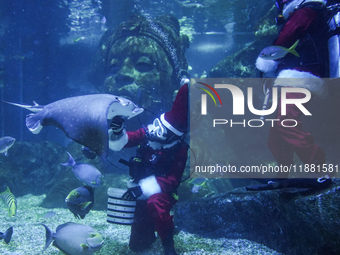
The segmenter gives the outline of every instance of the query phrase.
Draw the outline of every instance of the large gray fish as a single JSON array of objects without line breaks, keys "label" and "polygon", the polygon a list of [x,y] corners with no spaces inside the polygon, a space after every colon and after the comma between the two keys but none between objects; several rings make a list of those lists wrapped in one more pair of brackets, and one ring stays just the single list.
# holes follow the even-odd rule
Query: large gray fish
[{"label": "large gray fish", "polygon": [[0,197],[3,201],[6,206],[7,206],[8,210],[9,216],[14,216],[16,215],[17,207],[17,202],[15,197],[11,191],[10,190],[8,186],[7,188],[4,192],[0,193]]},{"label": "large gray fish", "polygon": [[73,255],[91,255],[96,252],[100,250],[104,242],[103,237],[93,228],[89,226],[78,224],[71,222],[69,222],[58,226],[55,234],[44,224],[40,224],[45,227],[46,233],[46,244],[44,250],[44,252],[53,241],[53,246],[57,247],[61,251],[66,254]]},{"label": "large gray fish", "polygon": [[109,128],[108,120],[118,115],[123,116],[129,119],[143,112],[143,108],[140,108],[131,101],[122,97],[108,94],[93,94],[62,99],[44,106],[39,105],[35,102],[33,106],[17,104],[4,101],[3,102],[18,106],[34,112],[26,116],[26,126],[32,133],[36,134],[40,132],[43,126],[54,126],[60,129],[71,139],[87,147],[96,153],[104,159],[107,157],[108,151],[109,136],[108,132]]},{"label": "large gray fish", "polygon": [[16,139],[12,137],[8,136],[3,136],[5,137],[0,138],[0,153],[4,153],[5,156],[9,155],[8,154],[8,149],[12,147]]},{"label": "large gray fish", "polygon": [[4,239],[4,240],[8,245],[9,243],[10,242],[13,231],[13,227],[8,228],[5,232],[5,233],[0,232],[0,240]]},{"label": "large gray fish", "polygon": [[71,154],[67,152],[69,156],[69,160],[65,163],[61,163],[62,165],[67,166],[72,166],[72,170],[75,175],[77,179],[84,183],[86,185],[93,187],[99,187],[101,183],[101,178],[103,177],[99,170],[93,166],[89,164],[81,163],[76,163]]}]

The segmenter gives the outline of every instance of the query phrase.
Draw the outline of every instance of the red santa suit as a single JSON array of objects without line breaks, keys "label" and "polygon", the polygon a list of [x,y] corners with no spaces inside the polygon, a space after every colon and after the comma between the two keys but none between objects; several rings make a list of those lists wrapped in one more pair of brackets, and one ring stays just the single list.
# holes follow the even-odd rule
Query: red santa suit
[{"label": "red santa suit", "polygon": [[166,254],[175,254],[173,247],[173,231],[174,227],[173,218],[170,214],[170,210],[176,202],[176,191],[180,184],[187,159],[188,144],[183,139],[188,127],[188,85],[184,84],[180,89],[170,111],[163,114],[150,125],[146,128],[142,128],[133,132],[123,132],[123,136],[118,140],[114,141],[110,141],[110,148],[114,150],[119,150],[123,147],[125,148],[138,146],[135,157],[131,160],[136,167],[130,167],[130,174],[133,179],[132,186],[140,186],[143,195],[138,198],[133,222],[132,226],[129,247],[135,251],[141,251],[155,241],[155,230],[162,240]]},{"label": "red santa suit", "polygon": [[[136,209],[137,211],[141,205],[141,211],[136,212],[133,226],[131,231],[130,246],[134,251],[145,245],[155,240],[154,231],[156,230],[162,241],[174,230],[173,216],[170,216],[170,211],[176,200],[174,196],[178,187],[179,187],[187,159],[187,155],[188,145],[180,140],[175,141],[171,146],[166,146],[153,149],[150,144],[144,145],[146,131],[142,128],[134,132],[127,132],[129,143],[124,147],[132,147],[137,145],[143,145],[140,149],[140,155],[143,161],[151,161],[158,157],[157,162],[154,163],[153,167],[155,171],[154,175],[144,177],[142,172],[143,178],[138,181],[144,195],[137,201],[138,205]],[[148,175],[147,169],[140,169],[140,171],[146,171],[144,175]]]},{"label": "red santa suit", "polygon": [[[274,44],[278,46],[291,47],[298,39],[300,47],[296,49],[300,56],[300,58],[288,53],[279,63],[277,69],[278,73],[275,86],[292,87],[300,87],[308,89],[314,95],[324,97],[326,92],[323,82],[319,77],[325,77],[327,70],[327,42],[324,41],[326,37],[322,33],[327,31],[325,23],[319,20],[320,16],[317,9],[313,8],[313,4],[307,4],[292,13],[279,34]],[[318,145],[314,144],[311,134],[303,130],[301,119],[302,112],[294,105],[287,105],[286,115],[282,115],[280,106],[282,106],[280,101],[277,116],[280,121],[276,121],[269,134],[268,146],[279,165],[288,165],[293,164],[294,151],[304,164],[323,164],[325,161],[325,153]],[[284,119],[293,119],[297,121],[297,126],[293,127],[283,127],[280,122]],[[287,93],[287,99],[301,98],[305,96],[303,93]],[[296,78],[287,80],[280,78]],[[306,107],[308,103],[304,105]]]}]

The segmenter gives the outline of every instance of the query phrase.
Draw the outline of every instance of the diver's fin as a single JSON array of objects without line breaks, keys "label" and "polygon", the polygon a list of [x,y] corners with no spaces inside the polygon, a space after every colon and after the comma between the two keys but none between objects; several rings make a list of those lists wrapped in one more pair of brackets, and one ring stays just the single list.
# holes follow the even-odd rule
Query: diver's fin
[{"label": "diver's fin", "polygon": [[317,190],[328,188],[332,183],[332,179],[326,179],[320,183],[319,179],[307,178],[295,178],[293,179],[283,179],[281,180],[268,183],[269,184],[261,185],[247,186],[246,189],[248,191],[257,191],[270,190],[288,188],[301,188]]},{"label": "diver's fin", "polygon": [[246,188],[247,191],[260,191],[269,190],[278,189],[278,185],[277,183],[274,187],[273,183],[269,183],[271,184],[258,185],[248,186]]}]

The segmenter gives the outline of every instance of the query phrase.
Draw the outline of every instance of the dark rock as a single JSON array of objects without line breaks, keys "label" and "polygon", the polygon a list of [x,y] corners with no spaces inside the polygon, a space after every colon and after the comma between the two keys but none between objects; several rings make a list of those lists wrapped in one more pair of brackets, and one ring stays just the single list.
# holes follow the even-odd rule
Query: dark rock
[{"label": "dark rock", "polygon": [[340,239],[339,235],[340,225],[340,180],[335,180],[332,187],[325,190],[312,192],[305,189],[297,189],[293,188],[258,192],[248,192],[242,187],[217,197],[187,202],[178,203],[175,207],[175,224],[184,230],[204,236],[234,238],[243,238],[260,243],[285,254],[340,254]]},{"label": "dark rock", "polygon": [[0,192],[4,191],[7,185],[15,196],[22,196],[27,194],[40,195],[47,192],[59,178],[60,174],[64,171],[60,165],[63,149],[59,144],[44,141],[39,143],[16,142],[10,149],[7,157],[0,154]]}]

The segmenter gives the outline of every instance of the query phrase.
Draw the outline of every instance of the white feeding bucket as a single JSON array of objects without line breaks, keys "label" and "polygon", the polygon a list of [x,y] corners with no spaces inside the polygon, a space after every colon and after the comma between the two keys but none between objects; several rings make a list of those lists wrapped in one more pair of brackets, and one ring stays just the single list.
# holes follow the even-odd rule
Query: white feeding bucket
[{"label": "white feeding bucket", "polygon": [[107,215],[107,222],[112,223],[118,224],[131,225],[133,221],[134,213],[135,211],[136,201],[127,201],[122,199],[123,194],[127,191],[123,189],[111,188],[109,188],[107,192],[108,196]]}]

